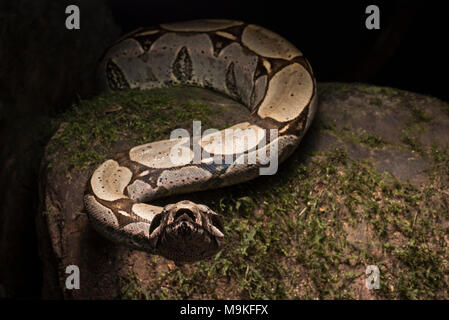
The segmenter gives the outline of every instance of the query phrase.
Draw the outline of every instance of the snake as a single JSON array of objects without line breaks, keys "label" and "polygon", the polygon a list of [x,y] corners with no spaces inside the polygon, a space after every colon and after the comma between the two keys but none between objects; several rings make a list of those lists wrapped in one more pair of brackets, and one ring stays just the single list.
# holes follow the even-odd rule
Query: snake
[{"label": "snake", "polygon": [[224,247],[225,234],[222,218],[208,206],[187,200],[162,206],[150,205],[151,201],[169,196],[214,189],[238,184],[258,177],[272,158],[280,163],[293,153],[311,124],[317,109],[317,97],[316,80],[310,64],[299,49],[283,37],[261,26],[240,21],[221,19],[199,19],[167,23],[139,29],[125,35],[110,46],[103,55],[98,66],[97,77],[100,88],[107,92],[131,89],[146,90],[173,86],[202,87],[225,95],[249,108],[250,114],[229,128],[195,136],[191,139],[180,137],[146,143],[117,154],[96,167],[88,180],[84,196],[84,204],[91,226],[104,237],[120,245],[161,256],[178,263],[190,263],[212,257]]}]

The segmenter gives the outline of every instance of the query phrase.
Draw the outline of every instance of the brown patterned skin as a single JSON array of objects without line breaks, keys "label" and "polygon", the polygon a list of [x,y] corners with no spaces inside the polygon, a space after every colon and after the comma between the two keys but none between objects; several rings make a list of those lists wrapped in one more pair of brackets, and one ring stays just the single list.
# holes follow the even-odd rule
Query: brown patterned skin
[{"label": "brown patterned skin", "polygon": [[[282,161],[292,153],[309,127],[317,108],[316,82],[309,64],[300,51],[282,37],[262,27],[232,20],[197,20],[168,24],[137,30],[123,37],[107,51],[99,67],[98,78],[101,86],[106,90],[119,90],[129,88],[148,89],[182,84],[209,88],[223,93],[241,102],[252,111],[249,118],[231,127],[233,134],[229,141],[225,130],[200,137],[192,143],[180,139],[164,140],[138,146],[103,163],[93,173],[85,192],[85,206],[92,224],[101,234],[115,242],[163,256],[177,262],[192,262],[212,256],[219,251],[224,237],[223,227],[218,215],[206,206],[187,201],[167,205],[163,208],[144,203],[164,196],[216,188],[243,182],[257,177],[267,165],[264,154]],[[184,158],[173,161],[172,148],[183,151]],[[208,156],[197,159],[197,153]],[[255,139],[250,140],[248,134]]]}]

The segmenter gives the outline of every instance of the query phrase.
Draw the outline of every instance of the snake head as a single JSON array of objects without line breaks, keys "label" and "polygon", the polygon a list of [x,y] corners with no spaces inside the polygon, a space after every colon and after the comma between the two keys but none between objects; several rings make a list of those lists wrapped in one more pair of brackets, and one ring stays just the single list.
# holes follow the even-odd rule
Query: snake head
[{"label": "snake head", "polygon": [[217,253],[221,248],[222,239],[224,238],[223,227],[218,215],[205,205],[197,204],[190,201],[182,201],[175,204],[170,204],[164,207],[163,211],[159,214],[155,216],[150,226],[150,239],[157,253],[173,261],[183,263],[193,262],[207,258]]}]

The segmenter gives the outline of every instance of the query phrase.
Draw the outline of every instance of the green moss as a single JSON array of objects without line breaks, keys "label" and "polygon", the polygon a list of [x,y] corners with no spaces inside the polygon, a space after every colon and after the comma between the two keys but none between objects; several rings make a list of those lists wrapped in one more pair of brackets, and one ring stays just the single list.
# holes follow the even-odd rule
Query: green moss
[{"label": "green moss", "polygon": [[424,111],[423,110],[416,107],[412,107],[411,109],[412,117],[413,117],[415,122],[429,122],[432,118]]},{"label": "green moss", "polygon": [[100,95],[90,100],[82,100],[69,111],[61,117],[61,127],[49,144],[48,150],[51,158],[67,161],[71,167],[81,169],[93,164],[98,164],[111,153],[111,147],[120,140],[125,140],[132,145],[140,144],[157,140],[161,138],[168,138],[170,131],[177,127],[191,128],[193,120],[199,120],[207,126],[208,122],[207,115],[211,114],[211,110],[208,105],[173,99],[168,89],[158,89],[154,90],[126,90]]},{"label": "green moss", "polygon": [[386,140],[376,134],[370,133],[364,130],[358,133],[353,132],[349,127],[344,127],[340,130],[337,128],[336,121],[329,122],[325,122],[318,119],[318,120],[314,126],[331,134],[338,139],[349,141],[359,144],[367,146],[371,148],[382,148],[389,143]]},{"label": "green moss", "polygon": [[375,98],[371,98],[369,99],[369,103],[375,105],[379,107],[382,106],[383,102],[382,104],[382,99],[381,99],[377,97]]},{"label": "green moss", "polygon": [[409,129],[406,129],[402,130],[402,142],[404,143],[413,151],[423,154],[424,152],[422,145],[420,144],[417,136],[413,135]]},{"label": "green moss", "polygon": [[121,279],[121,292],[120,294],[123,299],[130,300],[135,300],[150,299],[151,297],[149,293],[141,286],[141,282],[139,277],[136,273],[130,272],[125,279]]},{"label": "green moss", "polygon": [[430,173],[431,177],[441,182],[449,184],[449,152],[441,147],[434,145],[431,149],[429,156],[433,159],[434,163],[433,168]]},{"label": "green moss", "polygon": [[369,133],[364,130],[358,134],[352,133],[351,135],[354,141],[358,143],[366,145],[372,148],[381,148],[388,143],[382,138],[375,134]]},{"label": "green moss", "polygon": [[322,121],[321,119],[316,119],[313,124],[313,126],[318,128],[322,130],[326,130],[328,131],[335,132],[337,128],[336,125],[336,120],[329,122]]},{"label": "green moss", "polygon": [[412,119],[406,123],[406,127],[401,131],[402,137],[402,142],[406,145],[412,150],[424,156],[428,150],[425,150],[424,146],[419,142],[419,136],[428,129],[423,125],[424,122],[428,122],[431,118],[424,112],[415,108],[411,108]]}]

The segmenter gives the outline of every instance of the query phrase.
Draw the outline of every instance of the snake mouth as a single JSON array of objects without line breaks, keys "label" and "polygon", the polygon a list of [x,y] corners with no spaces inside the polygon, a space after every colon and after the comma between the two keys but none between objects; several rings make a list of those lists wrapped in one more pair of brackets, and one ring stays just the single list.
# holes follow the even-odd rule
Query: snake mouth
[{"label": "snake mouth", "polygon": [[204,229],[200,219],[198,219],[192,211],[188,209],[180,209],[173,215],[173,222],[167,224],[166,228],[179,228],[180,234],[187,234],[196,230],[200,228]]},{"label": "snake mouth", "polygon": [[177,229],[181,235],[187,235],[192,232],[197,232],[201,230],[206,233],[208,230],[204,228],[201,217],[199,213],[196,214],[191,210],[187,208],[179,208],[181,209],[174,210],[165,214],[161,213],[161,214],[156,215],[151,223],[149,232],[151,236],[154,232],[160,235],[171,231]]},{"label": "snake mouth", "polygon": [[199,232],[208,232],[207,228],[204,228],[200,213],[196,213],[191,210],[187,208],[181,208],[176,211],[172,212],[171,216],[169,215],[166,227],[165,228],[165,232],[169,232],[176,229],[180,236],[187,236],[192,233]]},{"label": "snake mouth", "polygon": [[174,218],[175,222],[180,221],[196,221],[196,219],[195,215],[191,210],[183,208],[184,209],[180,209],[175,213]]}]

